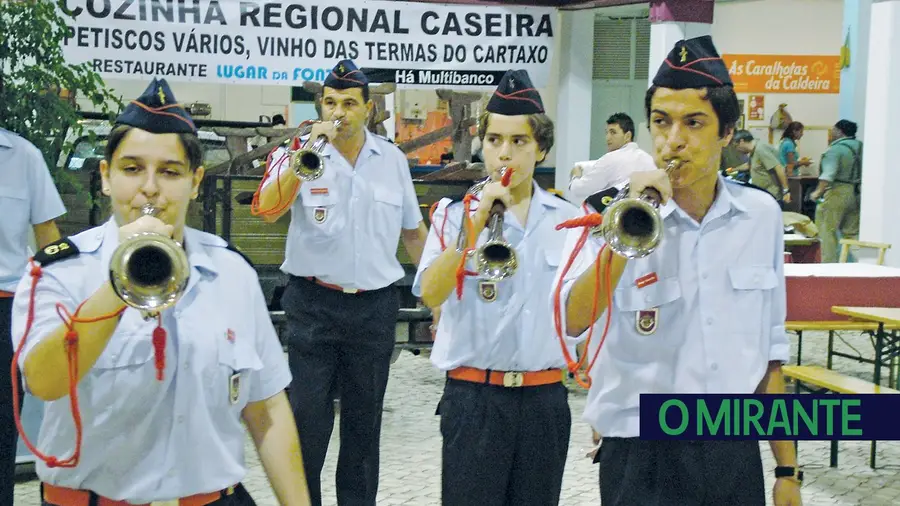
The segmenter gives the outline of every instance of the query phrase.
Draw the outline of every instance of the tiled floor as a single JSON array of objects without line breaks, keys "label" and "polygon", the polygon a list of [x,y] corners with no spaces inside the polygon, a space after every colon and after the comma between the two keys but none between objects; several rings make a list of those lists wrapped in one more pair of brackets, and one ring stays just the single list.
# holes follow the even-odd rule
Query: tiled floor
[{"label": "tiled floor", "polygon": [[[443,376],[432,368],[426,358],[403,353],[394,365],[386,398],[382,444],[382,463],[378,505],[403,504],[425,506],[440,504],[440,456],[441,440],[434,411],[443,386]],[[803,501],[806,506],[857,505],[875,506],[900,504],[900,442],[880,442],[878,448],[878,466],[889,466],[874,471],[868,467],[869,442],[845,442],[840,444],[840,466],[836,469],[828,468],[828,442],[810,442],[800,444],[800,461],[806,468],[806,482],[803,488]],[[585,449],[590,446],[590,428],[580,419],[586,399],[584,391],[573,391],[570,400],[574,423],[567,470],[564,479],[561,505],[568,506],[599,504],[597,467],[584,457]],[[244,482],[259,505],[276,505],[275,500],[252,447],[248,442],[249,474]],[[803,339],[804,364],[824,364],[827,336],[823,333],[807,333]],[[16,506],[39,506],[37,480],[16,485]],[[324,472],[325,504],[335,505],[333,481],[337,451],[331,451]],[[835,369],[871,380],[873,368],[836,358]],[[843,337],[854,348],[871,356],[873,350],[868,337],[844,332]],[[775,467],[767,443],[762,443],[765,469],[770,470]],[[838,348],[853,352],[848,345],[838,340]],[[332,449],[338,444],[337,430],[332,441]],[[767,485],[771,489],[773,480],[767,472]]]}]

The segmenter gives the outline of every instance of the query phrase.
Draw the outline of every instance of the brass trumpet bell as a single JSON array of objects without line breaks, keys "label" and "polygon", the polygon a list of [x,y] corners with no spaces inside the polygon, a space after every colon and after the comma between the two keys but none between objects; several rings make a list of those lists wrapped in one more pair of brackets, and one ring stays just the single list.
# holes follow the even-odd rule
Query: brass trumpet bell
[{"label": "brass trumpet bell", "polygon": [[[636,198],[623,197],[615,200],[604,210],[602,224],[597,227],[596,233],[602,236],[607,245],[616,253],[630,259],[640,258],[648,256],[658,247],[663,237],[663,222],[658,209],[659,201],[652,196],[646,194]],[[627,195],[630,187],[626,186],[622,191],[620,195]]]},{"label": "brass trumpet bell", "polygon": [[[186,289],[190,272],[190,265],[185,251],[180,243],[166,236],[151,232],[144,232],[133,236],[122,242],[112,254],[109,269],[112,288],[119,298],[129,306],[139,310],[147,317],[158,314],[163,310],[174,305],[180,298]],[[145,214],[152,213],[145,209]]]},{"label": "brass trumpet bell", "polygon": [[[313,141],[311,145],[305,146],[293,152],[290,157],[290,164],[291,168],[297,177],[303,181],[307,182],[316,180],[320,178],[324,172],[324,161],[322,155],[323,150],[330,140],[324,135],[322,135]],[[342,123],[341,119],[334,122],[335,128],[339,128]]]},{"label": "brass trumpet bell", "polygon": [[[654,188],[647,188],[637,197],[629,197],[630,185],[625,185],[614,200],[604,209],[602,223],[592,231],[596,235],[600,235],[611,249],[618,254],[629,259],[643,258],[654,252],[662,241],[664,234],[663,222],[659,209],[662,197]],[[677,159],[669,162],[665,170],[669,175],[680,163]]]}]

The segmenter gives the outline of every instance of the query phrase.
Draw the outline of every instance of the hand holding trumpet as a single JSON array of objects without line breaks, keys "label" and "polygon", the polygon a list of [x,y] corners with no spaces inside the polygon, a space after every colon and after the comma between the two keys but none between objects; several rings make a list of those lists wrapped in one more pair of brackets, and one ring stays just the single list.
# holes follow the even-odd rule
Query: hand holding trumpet
[{"label": "hand holding trumpet", "polygon": [[314,123],[310,131],[309,138],[314,140],[318,139],[322,136],[325,136],[329,142],[333,142],[338,133],[340,121],[321,121]]},{"label": "hand holding trumpet", "polygon": [[665,205],[673,195],[673,190],[670,178],[670,173],[677,165],[677,161],[672,160],[669,164],[667,168],[650,171],[643,171],[632,173],[629,186],[629,197],[634,198],[638,198],[648,190],[653,191],[658,194],[660,205]]},{"label": "hand holding trumpet", "polygon": [[480,199],[479,205],[473,217],[474,232],[477,237],[485,227],[490,217],[490,212],[493,207],[495,202],[499,201],[507,208],[512,207],[512,198],[509,187],[505,186],[499,181],[491,181],[484,186]]},{"label": "hand holding trumpet", "polygon": [[122,226],[119,229],[119,242],[121,243],[134,236],[144,233],[153,233],[172,238],[174,230],[172,225],[167,224],[153,215],[145,214],[132,222]]}]

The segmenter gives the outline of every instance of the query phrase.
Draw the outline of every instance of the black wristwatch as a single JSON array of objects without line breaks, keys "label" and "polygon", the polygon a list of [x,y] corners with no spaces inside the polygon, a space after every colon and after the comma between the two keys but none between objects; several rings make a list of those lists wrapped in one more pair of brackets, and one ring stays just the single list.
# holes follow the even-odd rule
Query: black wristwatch
[{"label": "black wristwatch", "polygon": [[803,479],[803,470],[794,467],[784,466],[779,466],[775,468],[775,478],[794,478],[798,481],[802,483]]}]

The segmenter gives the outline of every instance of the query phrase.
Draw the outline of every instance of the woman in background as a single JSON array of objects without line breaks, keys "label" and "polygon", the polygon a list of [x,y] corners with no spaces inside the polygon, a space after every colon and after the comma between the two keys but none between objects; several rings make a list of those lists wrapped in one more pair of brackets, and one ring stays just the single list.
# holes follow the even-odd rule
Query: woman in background
[{"label": "woman in background", "polygon": [[797,144],[804,134],[804,124],[795,121],[788,124],[782,135],[779,152],[781,164],[785,167],[786,175],[790,177],[799,175],[800,168],[811,164],[811,162],[807,157],[800,158],[797,148]]}]

